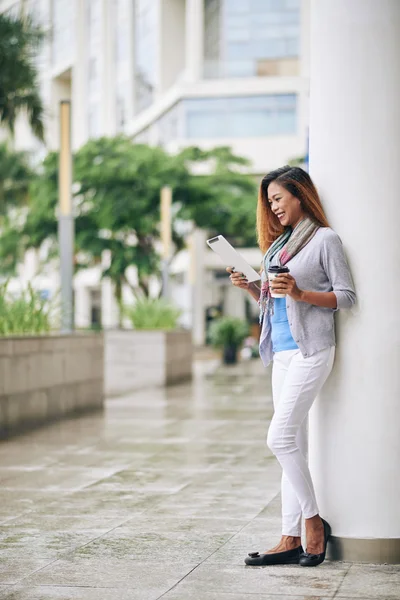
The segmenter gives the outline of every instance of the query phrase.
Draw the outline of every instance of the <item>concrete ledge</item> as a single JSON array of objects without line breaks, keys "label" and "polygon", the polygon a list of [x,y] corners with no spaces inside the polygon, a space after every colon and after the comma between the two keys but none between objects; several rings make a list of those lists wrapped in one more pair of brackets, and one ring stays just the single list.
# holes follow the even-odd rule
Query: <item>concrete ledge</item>
[{"label": "concrete ledge", "polygon": [[155,386],[163,386],[190,380],[192,376],[193,347],[191,331],[149,331],[117,330],[105,332],[105,390],[107,395],[112,396],[120,395],[135,390]]},{"label": "concrete ledge", "polygon": [[103,334],[83,334],[0,338],[0,438],[4,438],[55,420],[91,410],[101,409],[103,405],[104,365]]},{"label": "concrete ledge", "polygon": [[328,546],[327,558],[330,560],[337,560],[349,562],[400,564],[400,538],[380,539],[373,539],[369,538],[365,539],[343,538],[331,536]]}]

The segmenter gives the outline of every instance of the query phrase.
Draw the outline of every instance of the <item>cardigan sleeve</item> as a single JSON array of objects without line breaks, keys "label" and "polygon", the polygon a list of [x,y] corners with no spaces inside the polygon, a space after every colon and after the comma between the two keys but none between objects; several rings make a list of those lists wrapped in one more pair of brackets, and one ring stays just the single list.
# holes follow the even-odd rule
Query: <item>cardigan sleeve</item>
[{"label": "cardigan sleeve", "polygon": [[322,251],[322,261],[323,267],[332,286],[332,290],[335,294],[337,299],[337,307],[335,310],[352,308],[356,301],[356,295],[353,281],[340,237],[332,230],[328,230],[325,235]]}]

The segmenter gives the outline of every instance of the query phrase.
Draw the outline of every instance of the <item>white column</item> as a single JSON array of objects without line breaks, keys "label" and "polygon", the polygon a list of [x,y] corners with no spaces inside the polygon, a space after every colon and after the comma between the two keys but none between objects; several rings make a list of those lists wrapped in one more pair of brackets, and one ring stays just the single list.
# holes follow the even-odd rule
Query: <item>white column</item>
[{"label": "white column", "polygon": [[242,290],[234,287],[230,284],[225,286],[224,295],[224,315],[238,318],[244,320],[246,319],[245,295],[244,295]]},{"label": "white column", "polygon": [[[101,303],[102,325],[104,329],[118,328],[119,324],[119,307],[115,295],[113,282],[107,276],[101,279]],[[102,252],[102,270],[109,268],[111,261],[111,253],[108,249]]]},{"label": "white column", "polygon": [[102,81],[101,79],[102,95],[101,109],[102,113],[102,134],[106,136],[114,136],[116,133],[116,102],[115,91],[116,87],[115,76],[115,10],[114,5],[107,0],[102,0],[102,9],[101,13],[102,23],[102,44],[101,65]]},{"label": "white column", "polygon": [[91,306],[90,289],[86,286],[82,284],[78,285],[76,281],[75,284],[75,327],[80,328],[90,327],[91,323]]},{"label": "white column", "polygon": [[205,231],[201,229],[194,229],[190,237],[189,245],[190,259],[190,279],[192,294],[192,334],[194,345],[203,345],[205,342],[205,274],[204,257],[207,246],[206,245],[207,236]]},{"label": "white column", "polygon": [[185,80],[189,82],[195,82],[203,78],[203,69],[204,43],[203,39],[204,31],[204,0],[186,0],[186,17],[185,40],[186,55],[185,76]]},{"label": "white column", "polygon": [[358,296],[358,306],[354,311],[339,313],[337,325],[338,347],[334,371],[312,411],[310,426],[310,462],[321,513],[333,526],[332,556],[346,560],[364,560],[374,562],[400,562],[400,380],[399,376],[400,354],[399,264],[400,256],[400,238],[398,229],[400,217],[398,173],[400,162],[400,1],[394,0],[312,0],[311,17],[310,173],[318,187],[331,224],[341,237],[349,257]]},{"label": "white column", "polygon": [[88,94],[88,71],[87,64],[88,46],[87,7],[87,3],[80,0],[75,0],[75,13],[76,17],[75,26],[75,53],[72,71],[71,83],[72,105],[72,142],[73,150],[77,150],[81,146],[87,141],[88,133],[88,104],[87,100]]}]

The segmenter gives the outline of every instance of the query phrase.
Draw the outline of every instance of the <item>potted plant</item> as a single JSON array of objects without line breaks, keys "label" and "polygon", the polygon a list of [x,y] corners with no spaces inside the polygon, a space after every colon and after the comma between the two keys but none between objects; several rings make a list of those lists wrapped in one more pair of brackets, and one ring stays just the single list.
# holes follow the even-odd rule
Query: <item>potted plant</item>
[{"label": "potted plant", "polygon": [[106,393],[110,396],[116,396],[135,390],[155,386],[164,386],[188,380],[192,377],[192,364],[193,348],[191,331],[180,327],[178,322],[182,311],[170,302],[162,298],[146,298],[137,299],[133,305],[123,306],[122,315],[131,322],[132,329],[107,330],[106,335],[106,343],[105,347],[106,357],[105,365]]},{"label": "potted plant", "polygon": [[58,325],[59,313],[56,306],[30,284],[26,288],[10,292],[6,284],[0,284],[0,378],[1,384],[0,439],[9,437],[20,432],[86,411],[103,409],[103,380],[104,366],[103,335],[94,333],[59,333],[55,330]]},{"label": "potted plant", "polygon": [[123,307],[123,313],[131,322],[135,330],[172,330],[178,328],[178,320],[181,314],[181,310],[176,307],[172,304],[161,298],[143,298],[135,302],[135,304]]},{"label": "potted plant", "polygon": [[213,346],[223,348],[223,360],[224,364],[235,364],[237,361],[237,352],[239,347],[247,336],[249,331],[248,323],[236,317],[223,317],[215,321],[210,325],[209,338]]}]

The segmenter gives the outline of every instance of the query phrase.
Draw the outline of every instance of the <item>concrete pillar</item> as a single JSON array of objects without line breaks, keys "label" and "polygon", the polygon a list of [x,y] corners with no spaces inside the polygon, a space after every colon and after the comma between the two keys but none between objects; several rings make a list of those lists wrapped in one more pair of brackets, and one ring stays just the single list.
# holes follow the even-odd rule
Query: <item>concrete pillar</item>
[{"label": "concrete pillar", "polygon": [[74,152],[87,141],[88,133],[88,103],[87,99],[88,95],[88,82],[87,29],[87,3],[79,0],[75,0],[75,12],[76,16],[75,35],[75,57],[72,69],[71,85],[72,99],[72,143]]},{"label": "concrete pillar", "polygon": [[102,76],[101,83],[102,92],[101,111],[102,125],[101,129],[103,135],[113,137],[116,133],[116,99],[115,95],[116,83],[115,41],[115,31],[116,27],[115,22],[116,17],[114,5],[107,0],[102,0],[102,8],[101,12],[102,24],[102,57],[101,72]]},{"label": "concrete pillar", "polygon": [[[115,295],[113,282],[107,276],[101,279],[101,303],[102,325],[104,329],[118,328],[119,324],[119,307]],[[109,268],[111,261],[111,253],[108,249],[102,252],[102,270]]]},{"label": "concrete pillar", "polygon": [[185,66],[185,0],[163,0],[160,5],[160,11],[159,16],[161,33],[160,40],[160,66],[159,89],[160,93],[167,91],[179,78]]},{"label": "concrete pillar", "polygon": [[91,303],[90,290],[87,286],[80,284],[82,285],[75,285],[75,304],[74,311],[75,323],[75,327],[79,328],[83,328],[90,327],[91,323]]},{"label": "concrete pillar", "polygon": [[354,311],[339,313],[337,325],[338,345],[334,371],[310,414],[310,463],[321,513],[332,525],[333,537],[331,556],[342,560],[392,563],[400,562],[400,380],[399,376],[400,354],[399,332],[400,324],[398,267],[400,258],[398,169],[400,162],[400,2],[396,0],[312,0],[311,11],[310,170],[311,175],[318,187],[331,224],[341,237],[349,257],[358,296],[358,306]]},{"label": "concrete pillar", "polygon": [[203,345],[205,341],[205,274],[204,257],[207,246],[206,245],[207,236],[205,231],[200,229],[194,229],[190,236],[189,246],[190,258],[190,279],[192,294],[192,331],[193,341],[195,345]]},{"label": "concrete pillar", "polygon": [[229,283],[229,285],[225,286],[224,295],[224,315],[238,318],[244,320],[246,319],[246,313],[245,300],[246,296],[244,295],[242,290],[234,287]]},{"label": "concrete pillar", "polygon": [[194,82],[203,78],[203,71],[204,43],[203,39],[204,31],[204,0],[186,0],[186,16],[185,39],[186,56],[185,75],[185,80],[189,82]]}]

